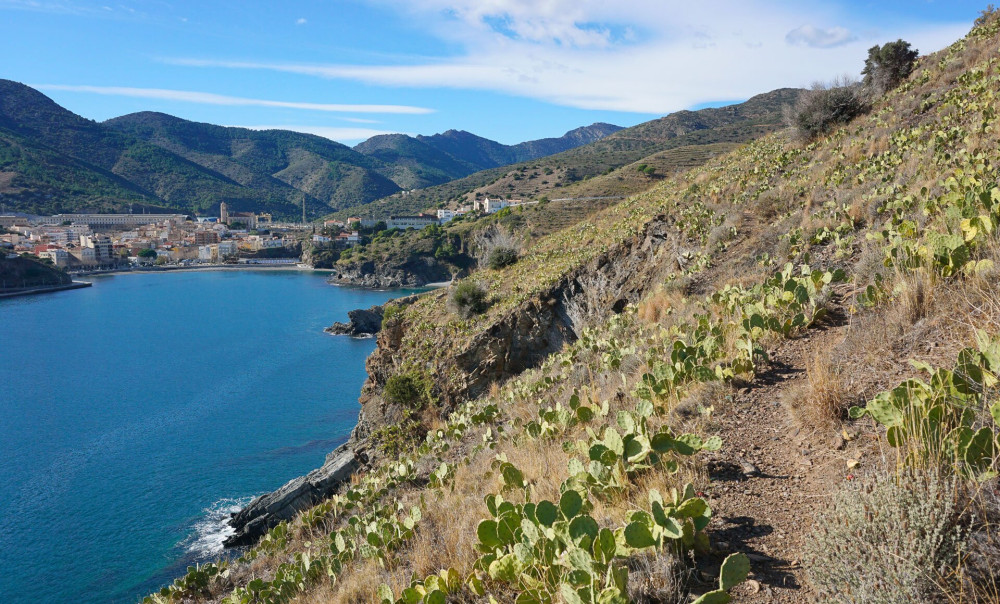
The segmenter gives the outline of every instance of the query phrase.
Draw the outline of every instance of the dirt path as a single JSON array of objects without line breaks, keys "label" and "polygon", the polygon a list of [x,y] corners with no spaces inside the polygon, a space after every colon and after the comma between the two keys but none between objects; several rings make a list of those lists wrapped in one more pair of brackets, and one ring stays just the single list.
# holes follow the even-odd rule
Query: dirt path
[{"label": "dirt path", "polygon": [[769,369],[755,379],[751,386],[738,391],[731,406],[715,418],[721,428],[724,447],[709,464],[712,486],[709,496],[715,519],[712,535],[715,546],[720,550],[745,552],[751,559],[753,580],[733,593],[739,602],[810,602],[814,600],[807,585],[799,558],[800,544],[812,525],[812,515],[822,508],[831,489],[848,476],[847,461],[857,454],[857,444],[828,433],[818,434],[798,427],[782,403],[806,378],[806,364],[816,351],[833,346],[846,332],[845,325],[811,330],[799,338],[786,342],[771,356]]}]

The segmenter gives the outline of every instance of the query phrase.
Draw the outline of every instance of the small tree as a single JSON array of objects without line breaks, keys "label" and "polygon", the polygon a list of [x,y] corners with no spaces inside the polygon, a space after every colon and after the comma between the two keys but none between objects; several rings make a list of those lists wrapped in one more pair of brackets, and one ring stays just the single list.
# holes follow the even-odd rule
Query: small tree
[{"label": "small tree", "polygon": [[870,48],[862,73],[864,77],[862,84],[867,92],[876,98],[895,88],[909,76],[919,53],[916,49],[911,49],[910,43],[899,39],[881,46],[876,45]]},{"label": "small tree", "polygon": [[794,107],[786,116],[791,126],[795,128],[799,137],[804,140],[810,140],[828,133],[837,127],[866,112],[869,106],[859,84],[855,81],[844,78],[834,81],[831,85],[815,84],[812,89],[800,95]]},{"label": "small tree", "polygon": [[155,259],[157,257],[157,253],[155,250],[148,248],[139,251],[137,254],[138,257],[143,258]]},{"label": "small tree", "polygon": [[451,300],[457,313],[464,318],[466,318],[483,313],[487,309],[488,305],[486,301],[487,295],[486,289],[480,284],[474,281],[464,280],[454,287],[451,297]]}]

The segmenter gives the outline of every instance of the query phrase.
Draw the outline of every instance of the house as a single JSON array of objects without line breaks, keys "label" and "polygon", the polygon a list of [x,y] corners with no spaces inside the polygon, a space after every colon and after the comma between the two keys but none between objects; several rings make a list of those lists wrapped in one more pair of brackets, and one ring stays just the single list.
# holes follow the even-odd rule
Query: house
[{"label": "house", "polygon": [[334,239],[335,243],[340,246],[347,247],[351,247],[360,243],[360,237],[358,231],[354,231],[350,233],[339,233]]}]

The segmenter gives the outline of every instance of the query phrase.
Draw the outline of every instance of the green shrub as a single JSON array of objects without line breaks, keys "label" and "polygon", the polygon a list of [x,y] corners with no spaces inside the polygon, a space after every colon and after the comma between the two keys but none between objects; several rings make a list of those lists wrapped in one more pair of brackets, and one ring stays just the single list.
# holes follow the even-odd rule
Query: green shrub
[{"label": "green shrub", "polygon": [[813,89],[802,94],[791,112],[790,119],[791,125],[796,129],[799,139],[810,140],[831,132],[837,127],[847,123],[868,110],[861,87],[855,82],[840,81],[828,86],[820,84],[814,85]]},{"label": "green shrub", "polygon": [[397,374],[388,379],[383,390],[383,397],[389,404],[408,408],[419,409],[432,401],[432,383],[429,377],[416,371],[410,371],[405,373]]},{"label": "green shrub", "polygon": [[907,470],[897,476],[884,473],[862,480],[855,486],[848,483],[833,496],[829,509],[815,515],[816,527],[805,543],[803,552],[810,579],[822,601],[861,603],[867,604],[944,601],[960,561],[960,552],[964,550],[965,532],[960,525],[965,502],[961,482],[956,478],[944,478],[936,474]]},{"label": "green shrub", "polygon": [[466,318],[483,313],[487,309],[488,305],[486,300],[487,296],[487,291],[482,285],[476,282],[467,280],[461,282],[454,287],[451,297],[451,301],[455,307],[457,313],[464,318]]},{"label": "green shrub", "polygon": [[863,72],[864,78],[862,83],[866,90],[875,97],[880,96],[886,92],[895,88],[910,75],[919,53],[916,49],[911,49],[910,43],[899,39],[894,42],[889,42],[882,46],[875,45],[869,49]]},{"label": "green shrub", "polygon": [[387,322],[395,318],[400,316],[402,312],[402,307],[396,304],[388,303],[383,306],[383,325]]},{"label": "green shrub", "polygon": [[518,259],[518,253],[517,249],[509,247],[496,247],[490,251],[487,261],[488,266],[492,269],[499,269],[516,263]]}]

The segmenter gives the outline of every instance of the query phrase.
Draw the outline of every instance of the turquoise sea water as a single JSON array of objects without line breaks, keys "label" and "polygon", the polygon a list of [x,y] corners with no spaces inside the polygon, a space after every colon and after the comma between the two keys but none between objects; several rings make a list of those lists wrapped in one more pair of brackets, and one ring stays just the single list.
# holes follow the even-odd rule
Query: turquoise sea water
[{"label": "turquoise sea water", "polygon": [[328,286],[321,274],[292,271],[209,271],[122,275],[97,278],[92,288],[0,301],[0,570],[0,602],[133,602],[183,573],[187,564],[219,552],[226,514],[248,500],[322,464],[325,454],[347,438],[358,416],[357,396],[365,378],[364,359],[374,350],[374,341],[324,335],[322,328],[356,308],[364,308],[408,292],[372,292]]}]

